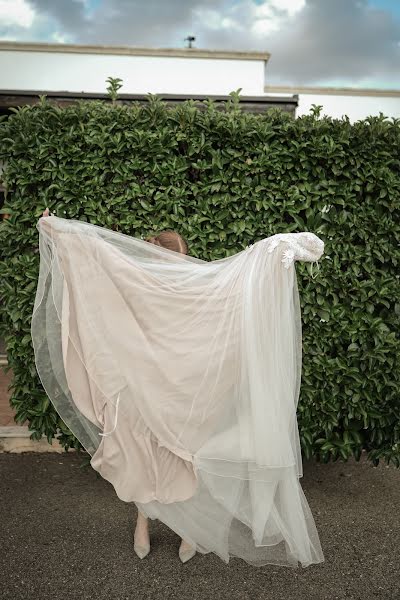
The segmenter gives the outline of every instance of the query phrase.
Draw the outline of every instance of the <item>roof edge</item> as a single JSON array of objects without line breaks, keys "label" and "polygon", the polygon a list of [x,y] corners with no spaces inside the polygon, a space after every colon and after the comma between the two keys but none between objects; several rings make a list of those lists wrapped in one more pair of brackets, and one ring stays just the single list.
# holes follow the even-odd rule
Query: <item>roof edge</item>
[{"label": "roof edge", "polygon": [[[0,89],[0,97],[34,97],[45,96],[51,98],[89,98],[110,99],[108,93],[104,92],[78,92],[63,90],[16,90]],[[229,100],[230,94],[194,94],[153,92],[151,95],[167,100],[179,100],[188,99],[199,100],[208,99],[224,101]],[[271,100],[275,102],[291,103],[295,104],[298,103],[298,95],[294,95],[290,97],[286,96],[252,95],[245,95],[239,94],[239,101],[259,103],[263,103],[267,100]],[[118,93],[117,100],[136,99],[148,99],[150,94],[142,93],[128,93]]]},{"label": "roof edge", "polygon": [[400,97],[400,89],[359,88],[345,87],[323,87],[301,86],[294,86],[264,85],[264,93],[280,93],[303,94],[341,95],[358,96],[375,96]]},{"label": "roof edge", "polygon": [[270,53],[257,51],[243,51],[193,48],[163,48],[119,46],[95,45],[66,44],[11,42],[0,42],[0,51],[21,51],[67,53],[92,54],[126,55],[133,56],[151,56],[170,57],[193,58],[213,58],[241,60],[260,60],[267,61],[270,57]]}]

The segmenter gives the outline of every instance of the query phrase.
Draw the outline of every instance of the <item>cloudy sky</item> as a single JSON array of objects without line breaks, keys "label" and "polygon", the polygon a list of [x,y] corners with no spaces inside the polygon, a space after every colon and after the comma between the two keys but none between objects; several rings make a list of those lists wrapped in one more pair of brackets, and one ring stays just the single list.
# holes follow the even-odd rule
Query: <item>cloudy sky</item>
[{"label": "cloudy sky", "polygon": [[400,89],[400,0],[0,0],[0,39],[10,41],[95,44],[158,47],[185,47],[184,39],[188,34],[196,36],[195,47],[211,49],[256,50],[271,52],[271,57],[267,69],[267,84],[370,87]]}]

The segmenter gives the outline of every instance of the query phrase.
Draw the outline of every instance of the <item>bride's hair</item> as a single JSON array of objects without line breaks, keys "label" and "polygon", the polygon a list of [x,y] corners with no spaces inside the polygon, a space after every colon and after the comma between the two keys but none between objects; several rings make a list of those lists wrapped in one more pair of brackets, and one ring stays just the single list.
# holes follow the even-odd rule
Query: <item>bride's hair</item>
[{"label": "bride's hair", "polygon": [[187,254],[188,252],[188,244],[186,240],[178,233],[172,230],[165,230],[153,236],[150,236],[145,239],[145,241],[155,244],[180,253]]}]

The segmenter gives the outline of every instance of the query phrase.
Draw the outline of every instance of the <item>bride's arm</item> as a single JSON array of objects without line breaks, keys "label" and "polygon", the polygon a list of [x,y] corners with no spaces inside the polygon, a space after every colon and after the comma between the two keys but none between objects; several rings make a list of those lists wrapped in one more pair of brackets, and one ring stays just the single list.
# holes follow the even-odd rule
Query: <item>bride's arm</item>
[{"label": "bride's arm", "polygon": [[282,262],[287,269],[295,260],[310,262],[318,261],[324,253],[324,242],[318,236],[311,232],[300,232],[296,233],[286,233],[274,235],[266,239],[267,245],[267,252],[272,253],[278,245],[282,248]]},{"label": "bride's arm", "polygon": [[43,213],[42,212],[42,217],[40,217],[37,223],[37,227],[47,232],[47,233],[52,234],[53,232],[52,221],[49,209],[47,206]]}]

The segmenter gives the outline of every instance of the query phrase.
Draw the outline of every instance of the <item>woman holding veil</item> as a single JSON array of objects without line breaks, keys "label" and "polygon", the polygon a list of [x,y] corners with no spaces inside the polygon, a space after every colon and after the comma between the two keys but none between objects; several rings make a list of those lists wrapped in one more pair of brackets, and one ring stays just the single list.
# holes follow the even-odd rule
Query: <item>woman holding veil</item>
[{"label": "woman holding veil", "polygon": [[275,564],[304,567],[324,560],[315,523],[299,481],[303,473],[296,412],[300,389],[302,340],[300,306],[294,261],[317,261],[323,253],[324,243],[311,232],[272,235],[229,257],[208,262],[188,255],[184,239],[177,234],[164,237],[177,244],[168,247],[161,236],[146,241],[78,220],[47,216],[47,211],[38,221],[40,260],[40,272],[32,318],[32,335],[37,371],[47,394],[65,423],[91,456],[91,466],[113,485],[120,500],[135,503],[140,513],[135,533],[135,551],[143,558],[150,549],[146,519],[159,519],[181,536],[180,558],[184,562],[197,553],[214,552],[227,563],[232,555],[254,565]]}]

